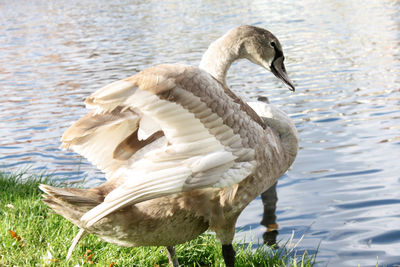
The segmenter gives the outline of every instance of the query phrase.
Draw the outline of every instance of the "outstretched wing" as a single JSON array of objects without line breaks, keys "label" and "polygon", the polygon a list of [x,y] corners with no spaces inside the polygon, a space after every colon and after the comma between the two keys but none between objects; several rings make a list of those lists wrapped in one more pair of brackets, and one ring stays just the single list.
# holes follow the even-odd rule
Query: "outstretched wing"
[{"label": "outstretched wing", "polygon": [[63,135],[61,140],[63,148],[69,148],[82,155],[104,172],[108,179],[112,177],[115,171],[119,169],[126,162],[119,160],[120,155],[114,156],[114,150],[120,144],[132,139],[131,135],[137,134],[140,116],[129,109],[122,111],[122,107],[118,107],[111,111],[103,114],[100,114],[93,110],[73,124]]},{"label": "outstretched wing", "polygon": [[[119,186],[107,195],[103,203],[94,208],[81,218],[89,226],[117,209],[143,201],[180,192],[210,187],[226,187],[242,181],[254,171],[256,163],[254,149],[257,133],[262,132],[262,126],[256,121],[260,118],[241,102],[228,90],[206,73],[196,68],[179,65],[160,65],[141,72],[131,77],[111,84],[96,92],[86,100],[86,105],[94,110],[74,126],[78,129],[67,131],[63,138],[65,144],[86,157],[106,172],[108,179],[118,178]],[[86,127],[79,127],[80,123]]]}]

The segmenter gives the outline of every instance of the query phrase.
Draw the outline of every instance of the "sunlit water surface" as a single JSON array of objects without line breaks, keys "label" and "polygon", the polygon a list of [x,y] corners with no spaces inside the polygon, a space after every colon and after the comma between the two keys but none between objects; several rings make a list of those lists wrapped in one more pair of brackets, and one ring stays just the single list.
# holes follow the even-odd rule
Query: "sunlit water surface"
[{"label": "sunlit water surface", "polygon": [[[0,1],[0,170],[8,172],[30,168],[29,172],[54,174],[54,179],[77,183],[83,179],[88,187],[103,182],[103,175],[85,160],[72,152],[59,150],[60,136],[70,123],[86,113],[82,102],[90,93],[113,81],[126,77],[155,64],[176,62],[197,65],[208,44],[232,27],[242,24],[252,24],[267,28],[277,35],[283,44],[288,72],[296,85],[296,93],[291,93],[268,72],[247,62],[236,62],[229,73],[228,82],[233,90],[249,100],[259,95],[269,96],[271,102],[290,114],[298,129],[300,138],[300,149],[296,162],[278,184],[277,222],[280,226],[278,240],[287,241],[293,232],[296,240],[305,235],[297,249],[313,252],[319,247],[318,258],[321,266],[372,266],[377,262],[391,266],[400,264],[400,76],[400,5],[398,1],[338,1],[265,1],[98,1]],[[265,227],[259,224],[263,214],[263,206],[259,198],[250,204],[240,218],[237,227],[243,230],[236,238],[250,240],[261,240]]]}]

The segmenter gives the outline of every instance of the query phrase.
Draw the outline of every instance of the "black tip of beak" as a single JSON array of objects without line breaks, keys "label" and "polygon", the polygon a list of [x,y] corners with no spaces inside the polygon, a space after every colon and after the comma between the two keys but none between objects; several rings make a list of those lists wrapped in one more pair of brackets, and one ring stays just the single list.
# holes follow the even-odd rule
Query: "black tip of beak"
[{"label": "black tip of beak", "polygon": [[284,67],[283,60],[285,58],[281,57],[273,61],[270,68],[272,73],[278,78],[287,86],[289,90],[294,92],[295,90],[294,84],[288,76],[286,72],[285,65]]}]

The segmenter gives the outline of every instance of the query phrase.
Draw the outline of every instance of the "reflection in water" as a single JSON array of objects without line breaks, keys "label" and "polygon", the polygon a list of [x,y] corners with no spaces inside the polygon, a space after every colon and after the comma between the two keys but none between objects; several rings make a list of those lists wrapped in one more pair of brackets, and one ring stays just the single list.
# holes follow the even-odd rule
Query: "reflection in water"
[{"label": "reflection in water", "polygon": [[262,220],[260,224],[266,227],[266,231],[263,235],[263,242],[269,246],[277,245],[276,244],[278,233],[278,225],[276,221],[276,207],[278,199],[276,190],[277,184],[276,183],[266,191],[261,194],[261,197],[264,209]]}]

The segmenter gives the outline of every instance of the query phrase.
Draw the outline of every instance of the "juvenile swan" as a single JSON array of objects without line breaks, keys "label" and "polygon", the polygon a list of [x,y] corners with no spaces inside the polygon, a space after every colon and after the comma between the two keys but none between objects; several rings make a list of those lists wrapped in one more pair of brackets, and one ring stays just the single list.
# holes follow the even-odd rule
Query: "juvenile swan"
[{"label": "juvenile swan", "polygon": [[193,239],[208,229],[214,231],[221,242],[224,261],[228,267],[233,267],[235,263],[235,252],[232,246],[237,218],[250,201],[274,184],[293,162],[297,153],[298,145],[296,129],[285,113],[263,102],[253,103],[251,108],[227,88],[225,80],[226,74],[233,61],[244,58],[269,70],[293,91],[294,87],[285,70],[283,52],[278,39],[267,30],[251,26],[241,26],[232,30],[211,44],[203,57],[199,68],[183,65],[160,65],[144,70],[133,76],[107,85],[87,98],[85,102],[90,112],[71,126],[62,137],[63,147],[71,149],[84,156],[104,172],[108,181],[101,186],[88,189],[58,188],[45,185],[39,186],[46,194],[43,201],[56,212],[81,228],[68,253],[68,257],[85,231],[95,234],[105,241],[122,246],[166,246],[171,263],[178,266],[173,246]]}]

